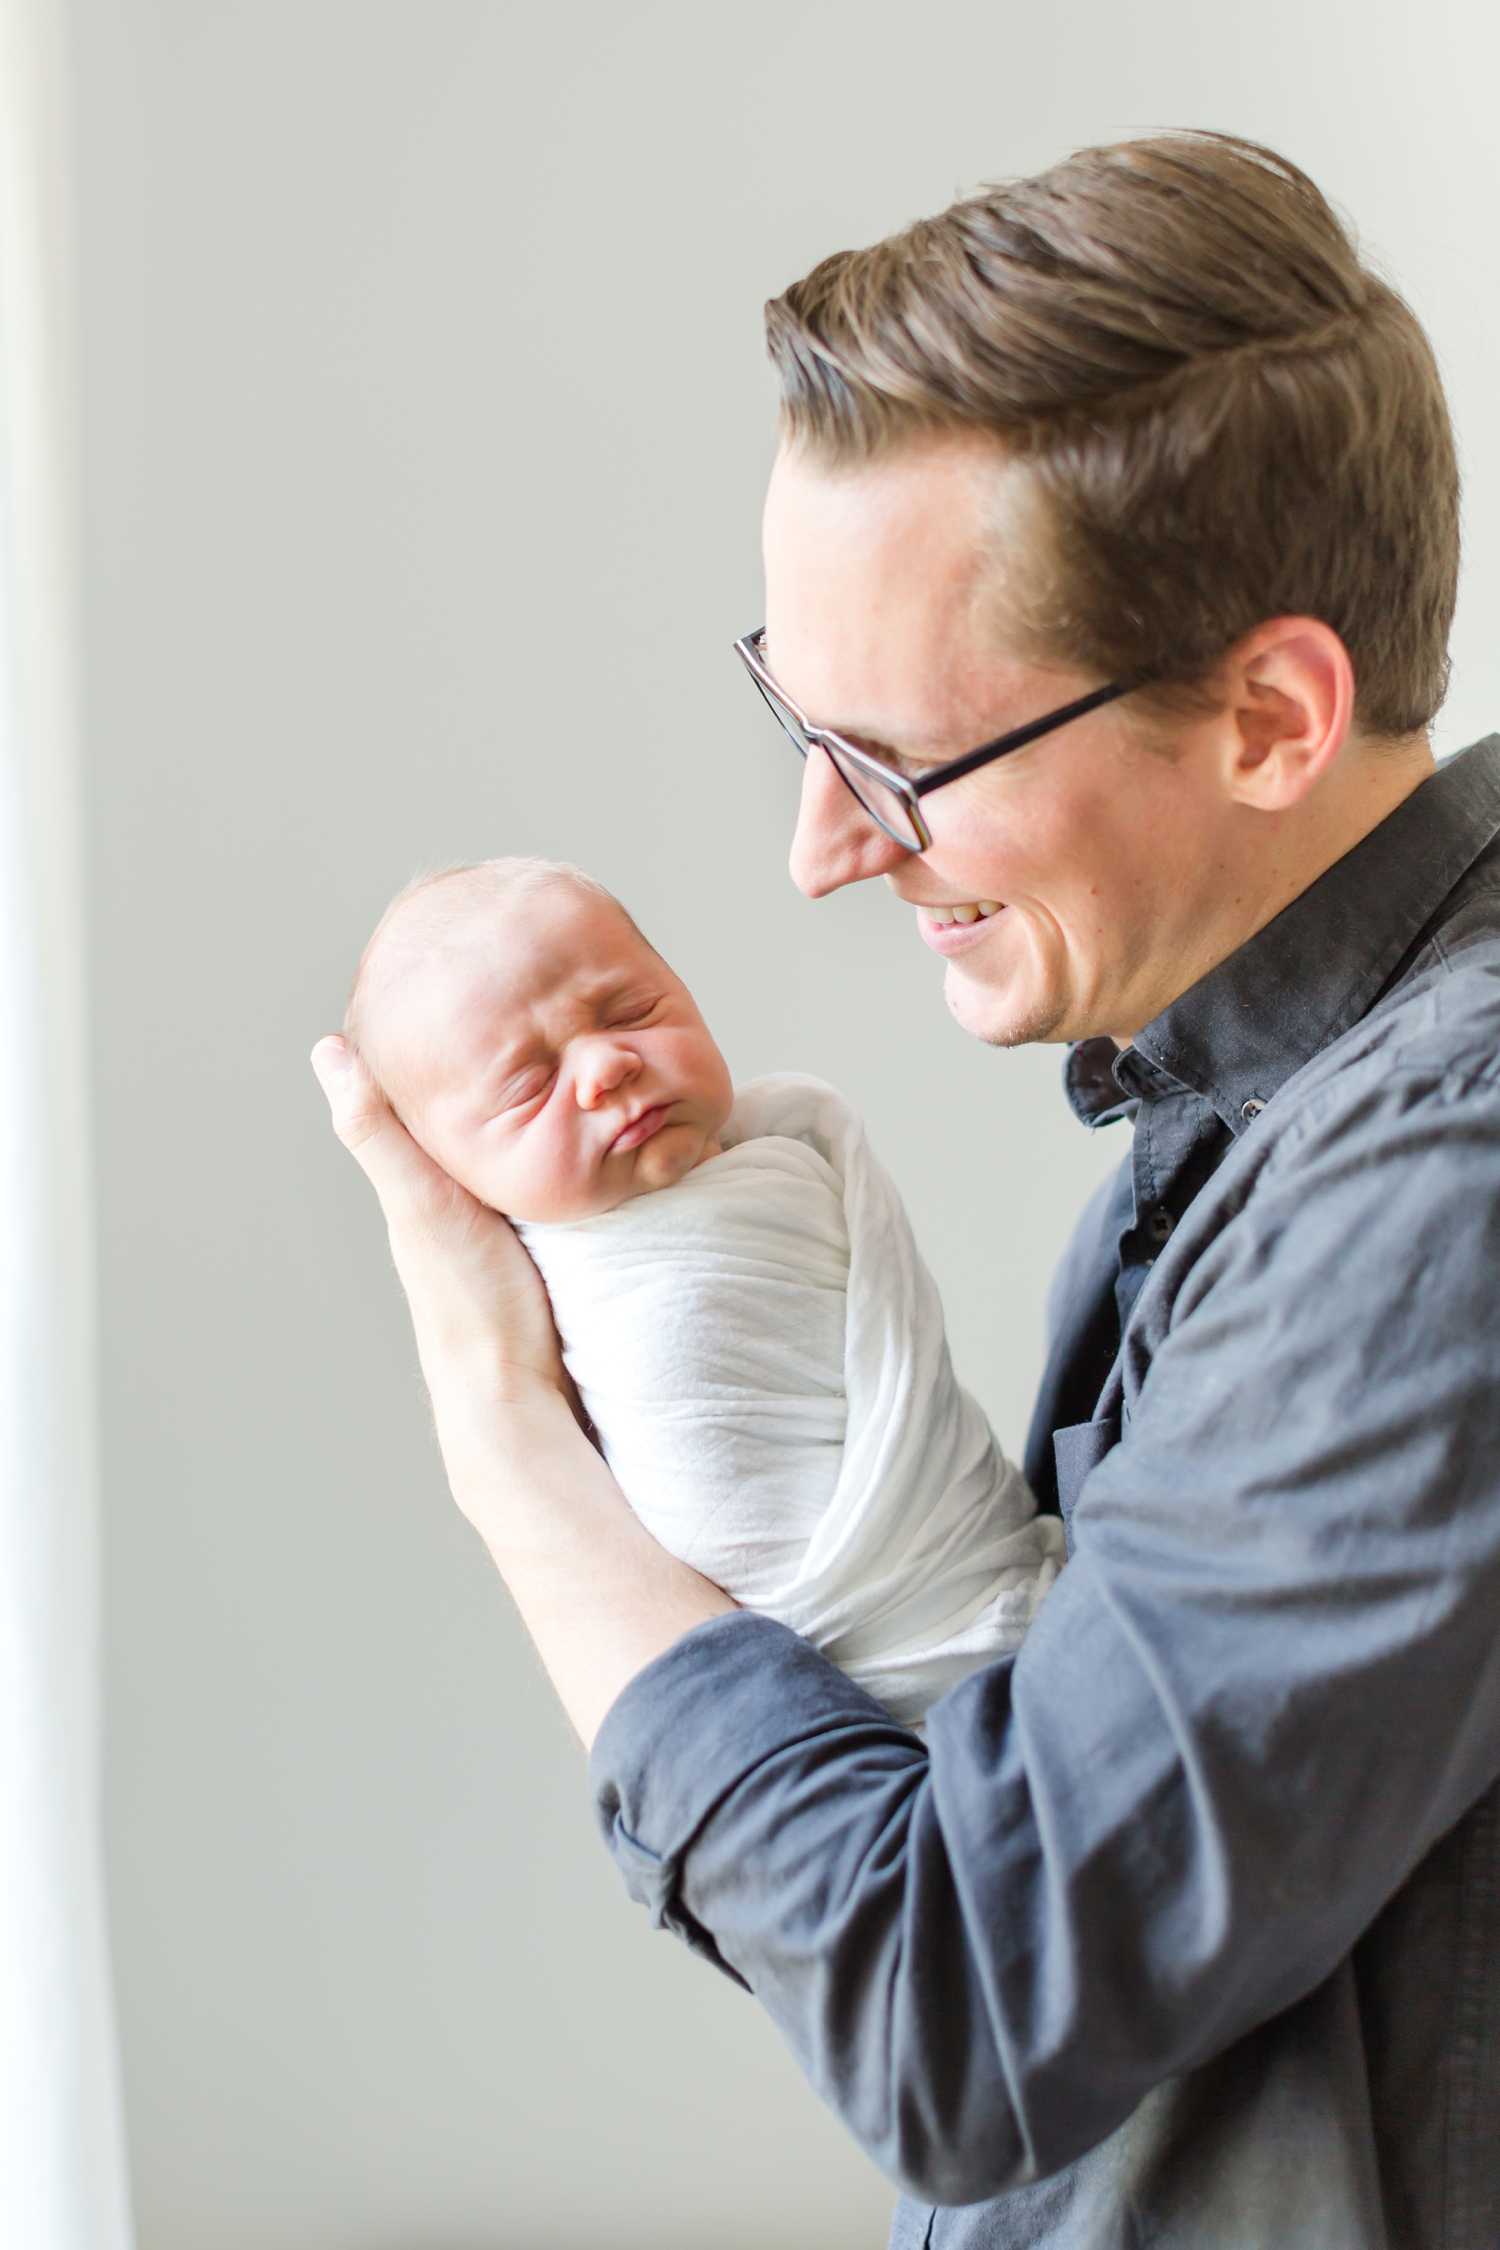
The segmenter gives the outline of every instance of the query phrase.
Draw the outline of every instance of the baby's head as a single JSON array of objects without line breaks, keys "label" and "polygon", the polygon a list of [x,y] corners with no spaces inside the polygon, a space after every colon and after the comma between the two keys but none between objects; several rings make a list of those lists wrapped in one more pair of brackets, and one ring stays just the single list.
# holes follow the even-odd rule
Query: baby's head
[{"label": "baby's head", "polygon": [[516,1219],[550,1223],[592,1215],[678,1180],[717,1148],[733,1100],[729,1073],[689,993],[608,892],[578,870],[554,861],[502,859],[429,877],[405,890],[387,910],[362,959],[346,1018],[345,1034],[418,1144],[478,1199]]}]

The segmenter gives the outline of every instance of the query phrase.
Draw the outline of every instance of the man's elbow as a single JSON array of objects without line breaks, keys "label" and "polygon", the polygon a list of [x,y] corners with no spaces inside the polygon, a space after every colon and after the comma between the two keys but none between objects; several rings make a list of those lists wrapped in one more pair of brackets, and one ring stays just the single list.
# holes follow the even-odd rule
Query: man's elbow
[{"label": "man's elbow", "polygon": [[956,2207],[983,2202],[1035,2178],[1035,2167],[1003,2088],[990,2085],[981,2091],[971,2080],[970,2089],[950,2089],[951,2099],[934,2099],[934,2087],[896,2089],[887,2131],[875,2137],[857,2133],[874,2161],[907,2196],[921,2204]]},{"label": "man's elbow", "polygon": [[1010,2141],[1002,2131],[974,2143],[924,2138],[920,2145],[908,2145],[895,2153],[894,2161],[884,2160],[871,2149],[889,2179],[910,2199],[924,2205],[959,2207],[981,2203],[1033,2180],[1037,2175],[1024,2150]]}]

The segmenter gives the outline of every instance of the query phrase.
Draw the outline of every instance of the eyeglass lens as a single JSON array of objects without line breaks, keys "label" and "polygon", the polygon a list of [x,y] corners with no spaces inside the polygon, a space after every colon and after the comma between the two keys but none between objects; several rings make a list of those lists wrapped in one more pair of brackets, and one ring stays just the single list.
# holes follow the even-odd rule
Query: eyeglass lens
[{"label": "eyeglass lens", "polygon": [[809,736],[795,715],[753,671],[755,684],[797,751],[805,758],[812,747],[820,747],[864,811],[889,835],[908,850],[921,851],[924,841],[915,828],[903,797],[843,755],[834,745]]},{"label": "eyeglass lens", "polygon": [[924,849],[924,840],[915,828],[906,802],[900,794],[843,756],[834,745],[824,743],[823,747],[839,775],[861,806],[892,839],[911,851]]}]

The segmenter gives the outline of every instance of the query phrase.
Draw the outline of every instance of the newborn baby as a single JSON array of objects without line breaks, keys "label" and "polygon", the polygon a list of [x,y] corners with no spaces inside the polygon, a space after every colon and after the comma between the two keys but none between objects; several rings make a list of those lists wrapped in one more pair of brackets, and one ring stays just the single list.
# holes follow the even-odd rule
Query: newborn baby
[{"label": "newborn baby", "polygon": [[951,1370],[938,1299],[893,1186],[868,1149],[858,1117],[833,1090],[808,1077],[767,1077],[736,1091],[688,991],[602,886],[561,863],[513,859],[453,870],[414,885],[389,908],[367,949],[352,994],[345,1031],[414,1139],[461,1184],[514,1222],[547,1283],[567,1364],[626,1498],[660,1543],[737,1599],[801,1631],[909,1725],[964,1674],[1015,1649],[1065,1555],[1060,1523],[1037,1515],[1031,1495]]}]

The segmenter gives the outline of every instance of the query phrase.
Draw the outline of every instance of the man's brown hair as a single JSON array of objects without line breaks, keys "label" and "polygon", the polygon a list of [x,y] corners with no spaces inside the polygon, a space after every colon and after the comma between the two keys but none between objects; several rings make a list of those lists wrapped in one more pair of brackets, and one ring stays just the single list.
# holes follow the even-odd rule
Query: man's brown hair
[{"label": "man's brown hair", "polygon": [[766,308],[786,439],[831,463],[859,462],[924,431],[987,430],[1019,461],[1040,501],[1052,560],[1029,615],[1015,617],[1034,654],[1110,678],[1201,688],[1229,648],[1264,619],[1297,613],[1322,618],[1346,643],[1357,680],[1356,722],[1367,736],[1400,738],[1423,729],[1443,701],[1458,562],[1458,472],[1443,388],[1428,340],[1406,303],[1363,260],[1336,212],[1303,172],[1267,148],[1218,134],[1179,133],[1081,151],[1034,179],[988,187],[871,248],[832,255]]}]

